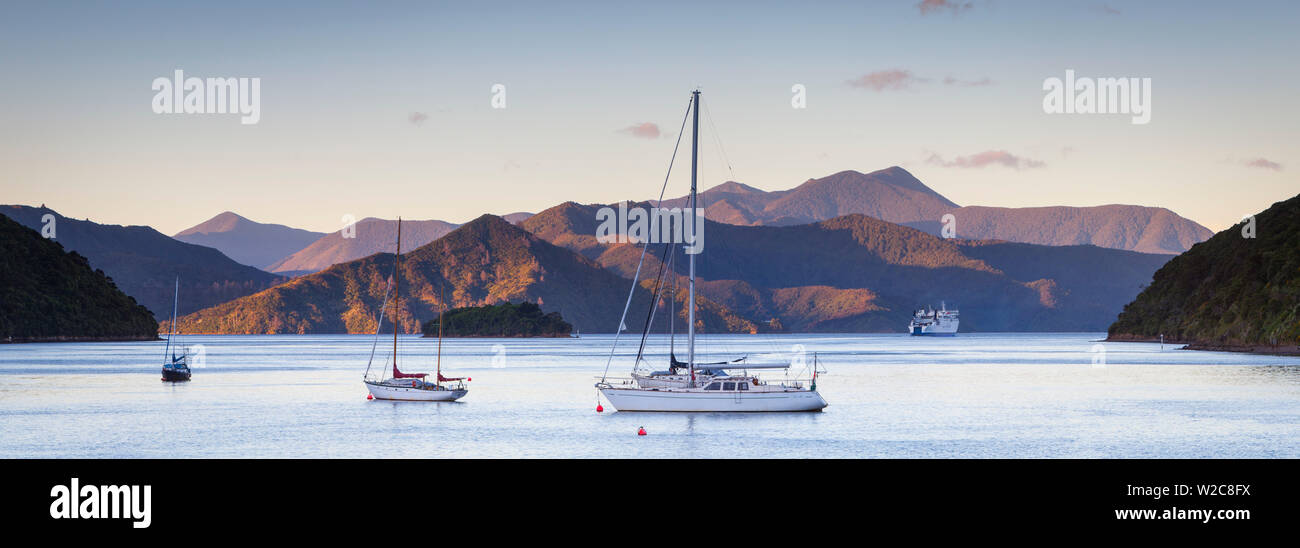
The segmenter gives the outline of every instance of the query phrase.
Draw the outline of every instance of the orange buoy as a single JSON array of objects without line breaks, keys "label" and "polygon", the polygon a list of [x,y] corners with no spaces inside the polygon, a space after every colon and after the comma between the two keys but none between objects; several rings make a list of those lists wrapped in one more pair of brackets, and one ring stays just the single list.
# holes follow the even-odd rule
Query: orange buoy
[{"label": "orange buoy", "polygon": [[600,413],[603,412],[603,407],[599,402],[596,408],[596,412]]},{"label": "orange buoy", "polygon": [[638,436],[643,436],[647,435],[647,433],[643,426],[641,427],[640,427],[637,433]]},{"label": "orange buoy", "polygon": [[367,400],[373,400],[374,398],[372,394],[367,394]]}]

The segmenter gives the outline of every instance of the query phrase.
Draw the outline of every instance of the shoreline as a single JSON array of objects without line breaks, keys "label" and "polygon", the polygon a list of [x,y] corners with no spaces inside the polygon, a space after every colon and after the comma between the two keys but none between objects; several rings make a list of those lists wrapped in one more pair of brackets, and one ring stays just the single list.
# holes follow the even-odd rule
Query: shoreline
[{"label": "shoreline", "polygon": [[[1280,345],[1254,344],[1250,345],[1211,343],[1199,341],[1192,341],[1165,339],[1164,343],[1170,345],[1182,345],[1184,350],[1232,352],[1266,355],[1289,356],[1300,356],[1300,345]],[[1155,343],[1161,342],[1159,337],[1144,337],[1128,335],[1117,336],[1109,335],[1102,342],[1132,342]]]},{"label": "shoreline", "polygon": [[7,337],[0,340],[0,344],[52,343],[65,342],[130,342],[153,341],[165,340],[155,335],[148,336],[118,337],[61,336],[29,337]]}]

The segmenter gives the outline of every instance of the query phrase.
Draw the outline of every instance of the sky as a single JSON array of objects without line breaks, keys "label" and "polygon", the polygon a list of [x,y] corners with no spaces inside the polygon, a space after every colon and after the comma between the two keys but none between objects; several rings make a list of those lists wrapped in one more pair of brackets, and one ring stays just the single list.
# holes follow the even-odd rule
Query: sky
[{"label": "sky", "polygon": [[[256,220],[328,232],[343,226],[343,216],[468,221],[484,213],[536,212],[568,200],[586,203],[653,198],[659,191],[692,88],[703,92],[700,182],[703,189],[731,179],[766,190],[787,190],[807,180],[850,169],[866,172],[898,165],[959,205],[1022,206],[1130,204],[1165,207],[1217,231],[1299,192],[1300,63],[1299,2],[901,0],[869,2],[162,2],[5,2],[0,14],[0,203],[46,205],[65,215],[103,223],[148,225],[170,235],[228,210]],[[180,69],[188,76],[260,78],[260,121],[241,125],[239,115],[154,113],[152,81]],[[1045,79],[1064,78],[1067,69],[1084,78],[1151,78],[1151,121],[1137,125],[1125,114],[1048,114],[1043,109]],[[685,195],[689,183],[683,162],[670,180],[669,196]],[[505,108],[492,108],[496,84],[504,85]],[[804,86],[805,108],[792,107],[795,85]]]}]

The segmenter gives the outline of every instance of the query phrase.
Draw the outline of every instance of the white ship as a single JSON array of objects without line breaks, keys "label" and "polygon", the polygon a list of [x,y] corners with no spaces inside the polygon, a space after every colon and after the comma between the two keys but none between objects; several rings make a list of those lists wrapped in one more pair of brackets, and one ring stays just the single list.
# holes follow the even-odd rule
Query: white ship
[{"label": "white ship", "polygon": [[[814,354],[810,383],[787,380],[774,385],[748,373],[750,369],[774,368],[789,369],[789,364],[765,365],[747,364],[744,357],[724,362],[702,363],[696,361],[695,348],[696,339],[695,254],[689,254],[689,277],[687,359],[681,363],[670,350],[668,370],[647,373],[639,369],[652,319],[659,304],[664,280],[664,271],[662,267],[655,282],[650,310],[641,337],[641,347],[634,362],[632,378],[619,380],[608,378],[608,361],[605,374],[595,386],[617,411],[676,412],[768,412],[817,411],[826,407],[827,403],[817,391],[817,362]],[[692,93],[690,108],[693,113],[691,186],[688,211],[698,211],[697,172],[700,98],[698,89]],[[678,247],[674,244],[665,245],[665,259],[659,263],[671,265],[672,252]],[[633,282],[633,290],[637,285],[641,269],[640,261]],[[631,293],[623,315],[625,321],[632,298]],[[642,248],[642,262],[645,254],[647,246]],[[692,234],[687,240],[692,242],[696,236]],[[625,324],[621,319],[619,334]],[[613,344],[617,347],[618,333]]]},{"label": "white ship", "polygon": [[941,307],[937,310],[927,307],[916,310],[913,317],[908,326],[908,332],[914,336],[954,336],[958,330],[959,322],[959,312],[955,310],[947,310],[945,305],[941,303]]}]

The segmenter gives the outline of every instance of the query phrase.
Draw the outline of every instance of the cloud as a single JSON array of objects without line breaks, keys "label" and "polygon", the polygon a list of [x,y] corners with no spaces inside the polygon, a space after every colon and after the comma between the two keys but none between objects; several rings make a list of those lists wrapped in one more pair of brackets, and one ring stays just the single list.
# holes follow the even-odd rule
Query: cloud
[{"label": "cloud", "polygon": [[950,161],[945,160],[937,154],[933,154],[926,160],[927,164],[953,168],[982,168],[992,165],[1000,165],[1018,170],[1022,169],[1046,167],[1045,162],[1015,155],[1003,150],[990,150],[971,155],[955,157]]},{"label": "cloud", "polygon": [[973,2],[964,2],[948,0],[923,0],[915,4],[922,15],[928,15],[934,13],[941,13],[947,11],[956,14],[973,8]]},{"label": "cloud", "polygon": [[627,133],[634,137],[650,139],[656,139],[661,136],[661,132],[656,123],[645,122],[636,124],[620,130],[620,132]]},{"label": "cloud", "polygon": [[1282,171],[1283,167],[1281,164],[1261,157],[1242,161],[1241,164],[1247,167],[1272,170],[1275,171]]},{"label": "cloud", "polygon": [[946,85],[955,85],[963,87],[980,87],[992,85],[993,81],[989,77],[984,77],[974,80],[961,80],[951,76],[947,76],[942,82]]},{"label": "cloud", "polygon": [[911,71],[902,69],[889,69],[866,74],[858,78],[847,81],[848,85],[856,88],[869,89],[874,91],[897,90],[908,89],[914,83],[928,82],[928,79],[916,77]]},{"label": "cloud", "polygon": [[416,126],[420,126],[424,124],[429,118],[427,114],[420,112],[413,112],[408,115],[408,121]]},{"label": "cloud", "polygon": [[1121,11],[1108,5],[1104,3],[1093,7],[1094,10],[1100,13],[1107,15],[1120,15]]}]

